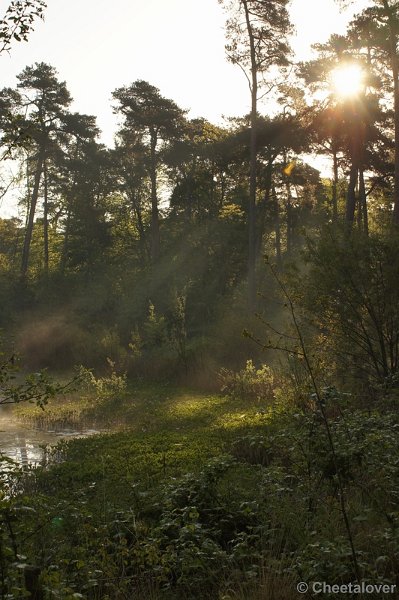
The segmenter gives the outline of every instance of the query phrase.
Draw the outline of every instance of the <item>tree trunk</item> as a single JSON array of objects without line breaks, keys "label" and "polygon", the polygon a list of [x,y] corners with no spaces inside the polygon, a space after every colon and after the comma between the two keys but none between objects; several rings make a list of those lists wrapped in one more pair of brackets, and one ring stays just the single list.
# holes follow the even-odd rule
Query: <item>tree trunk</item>
[{"label": "tree trunk", "polygon": [[[292,203],[292,196],[289,175],[284,175],[285,181],[285,185],[287,201],[286,208],[286,221],[287,227],[286,240],[286,244],[287,254],[290,255],[293,249],[293,226]],[[283,151],[283,159],[284,165],[287,165],[287,156],[285,148]]]},{"label": "tree trunk", "polygon": [[397,23],[395,23],[395,18],[392,11],[397,9],[389,6],[388,0],[383,0],[383,4],[388,20],[389,35],[391,62],[394,90],[394,145],[395,149],[394,166],[394,200],[393,221],[395,225],[399,225],[399,60],[397,52]]},{"label": "tree trunk", "polygon": [[30,175],[29,168],[30,158],[28,158],[26,162],[26,170],[27,192],[27,203],[26,208],[25,223],[24,227],[27,228],[30,211],[31,188],[30,183]]},{"label": "tree trunk", "polygon": [[43,223],[44,245],[44,266],[45,276],[48,277],[49,265],[49,234],[48,211],[48,177],[46,160],[44,160],[43,174],[44,178],[44,206]]},{"label": "tree trunk", "polygon": [[394,80],[394,107],[395,139],[394,177],[394,200],[393,221],[395,225],[399,225],[399,84],[398,79],[399,73],[397,56],[395,55],[392,60],[393,64],[392,65]]},{"label": "tree trunk", "polygon": [[132,206],[137,220],[137,227],[139,235],[139,239],[140,253],[143,264],[145,264],[147,259],[150,254],[146,242],[145,230],[142,216],[141,197],[140,190],[131,189],[130,194]]},{"label": "tree trunk", "polygon": [[23,246],[21,268],[21,276],[25,278],[28,268],[30,249],[33,231],[36,207],[39,194],[40,183],[44,162],[44,151],[40,149],[35,174],[34,184],[30,200],[29,213]]},{"label": "tree trunk", "polygon": [[358,168],[356,163],[352,162],[350,170],[349,180],[347,193],[346,212],[346,221],[347,225],[351,228],[353,224],[355,215],[356,199],[356,189],[358,174]]},{"label": "tree trunk", "polygon": [[291,196],[289,195],[287,200],[286,211],[286,247],[287,255],[290,256],[292,252],[293,248],[293,228],[292,209]]},{"label": "tree trunk", "polygon": [[363,227],[364,233],[368,236],[369,233],[368,220],[367,196],[366,193],[364,177],[364,173],[363,169],[359,169],[359,211],[361,215],[361,220]]},{"label": "tree trunk", "polygon": [[65,227],[64,236],[60,266],[60,270],[62,274],[64,274],[67,262],[67,258],[69,246],[70,225],[71,215],[71,211],[72,210],[68,209]]},{"label": "tree trunk", "polygon": [[157,191],[157,164],[156,153],[157,135],[156,131],[151,131],[150,150],[150,169],[151,191],[151,244],[152,258],[153,262],[157,262],[160,254],[160,242],[159,219],[159,215]]},{"label": "tree trunk", "polygon": [[335,148],[333,148],[333,172],[332,195],[332,216],[333,222],[336,222],[338,217],[338,200],[337,196],[338,182],[338,163],[337,152]]},{"label": "tree trunk", "polygon": [[282,262],[281,239],[281,232],[280,219],[279,204],[277,194],[275,189],[273,186],[272,195],[273,193],[273,198],[275,214],[275,238],[276,256],[277,267],[280,271],[282,267]]},{"label": "tree trunk", "polygon": [[273,159],[270,159],[266,167],[266,172],[264,186],[264,192],[262,200],[257,206],[256,215],[257,219],[256,220],[256,263],[261,256],[262,250],[262,244],[265,228],[267,209],[270,208],[270,203],[272,188],[272,179]]},{"label": "tree trunk", "polygon": [[254,310],[256,305],[256,198],[257,176],[257,93],[258,89],[256,56],[255,43],[250,18],[247,0],[241,0],[244,8],[247,29],[250,45],[251,69],[251,113],[250,122],[251,126],[250,143],[250,172],[248,226],[248,304],[250,310]]}]

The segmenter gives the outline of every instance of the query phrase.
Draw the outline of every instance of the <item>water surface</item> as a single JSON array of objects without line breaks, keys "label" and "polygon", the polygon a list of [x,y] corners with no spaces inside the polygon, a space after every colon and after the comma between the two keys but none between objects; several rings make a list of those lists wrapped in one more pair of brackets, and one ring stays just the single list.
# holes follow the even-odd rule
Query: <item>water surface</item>
[{"label": "water surface", "polygon": [[83,437],[99,432],[91,429],[82,430],[64,429],[55,431],[50,429],[46,430],[30,427],[32,426],[22,424],[15,419],[12,414],[12,410],[8,407],[0,407],[0,452],[13,459],[22,465],[33,464],[39,464],[43,456],[43,449],[41,446],[49,444],[55,444],[62,439],[74,437]]}]

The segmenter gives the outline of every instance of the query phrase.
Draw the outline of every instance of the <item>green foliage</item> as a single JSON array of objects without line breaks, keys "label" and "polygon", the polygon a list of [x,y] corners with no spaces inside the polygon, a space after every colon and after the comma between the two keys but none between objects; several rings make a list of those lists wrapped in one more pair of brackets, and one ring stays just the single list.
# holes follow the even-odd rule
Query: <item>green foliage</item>
[{"label": "green foliage", "polygon": [[218,376],[221,383],[221,392],[233,397],[256,399],[269,402],[274,398],[274,375],[272,370],[269,365],[264,364],[258,369],[255,367],[252,360],[248,360],[245,367],[237,373],[223,367],[219,372]]},{"label": "green foliage", "polygon": [[178,358],[187,370],[188,364],[187,331],[186,326],[186,312],[187,294],[180,294],[176,293],[174,299],[174,304],[170,321],[171,321],[169,331],[169,337],[171,344],[175,347]]},{"label": "green foliage", "polygon": [[33,30],[33,23],[36,18],[43,18],[43,13],[46,3],[42,0],[13,0],[8,7],[4,16],[0,21],[0,52],[9,51],[11,47],[11,43],[15,40],[18,42],[22,41],[27,41],[29,33]]},{"label": "green foliage", "polygon": [[[78,378],[81,383],[83,389],[94,395],[96,401],[106,402],[118,399],[126,393],[127,385],[127,379],[126,374],[119,375],[113,370],[109,376],[97,377],[93,374],[93,371],[82,366],[78,367]],[[112,369],[115,364],[109,361]]]},{"label": "green foliage", "polygon": [[318,349],[326,358],[325,363],[333,356],[336,362],[337,375],[344,380],[361,380],[361,386],[381,384],[397,373],[399,352],[398,340],[399,326],[399,281],[398,262],[392,258],[398,254],[398,239],[396,234],[389,236],[374,234],[369,237],[355,233],[349,238],[345,232],[335,228],[326,228],[317,243],[310,241],[307,254],[310,269],[309,274],[303,283],[304,302],[309,314],[322,334]]},{"label": "green foliage", "polygon": [[150,300],[148,310],[148,316],[143,328],[144,330],[144,338],[146,345],[154,349],[161,346],[165,343],[167,339],[166,324],[164,316],[157,316],[154,305]]},{"label": "green foliage", "polygon": [[[392,152],[394,135],[388,97],[370,96],[316,110],[306,104],[308,92],[286,85],[276,86],[283,112],[270,119],[257,114],[255,90],[289,64],[287,0],[220,2],[232,11],[227,26],[229,58],[252,76],[252,118],[232,119],[228,128],[215,127],[203,119],[188,120],[185,111],[142,79],[116,90],[113,96],[123,120],[114,151],[99,144],[95,117],[70,113],[71,96],[52,66],[42,63],[23,69],[16,89],[6,88],[0,92],[0,117],[5,155],[22,146],[19,185],[27,220],[0,220],[1,321],[38,371],[20,382],[11,359],[0,365],[0,404],[19,404],[14,413],[37,425],[94,424],[112,427],[113,435],[98,435],[48,448],[41,468],[23,469],[0,457],[0,600],[27,598],[26,575],[40,573],[38,583],[45,598],[108,600],[132,598],[177,599],[292,598],[297,580],[395,582],[399,568],[399,497],[395,484],[398,476],[399,244],[397,232],[387,227],[394,203]],[[300,67],[312,86],[343,53],[347,59],[367,47],[369,76],[379,65],[387,79],[385,27],[369,30],[371,16],[384,20],[386,12],[371,10],[352,23],[349,37],[336,36],[319,48],[324,58]],[[45,6],[41,0],[12,2],[0,24],[0,52],[27,36]],[[79,363],[77,394],[43,407],[68,385],[55,384],[42,366],[65,370]],[[322,183],[317,170],[302,162],[299,153],[310,151],[311,145],[334,158],[334,181]],[[275,343],[240,335],[253,325],[247,299],[248,286],[255,309],[255,281],[258,285],[260,322],[271,330]],[[223,395],[211,396],[173,387],[169,382],[188,381],[214,390],[217,371]],[[270,355],[261,352],[280,348],[288,354],[287,370],[278,382]],[[275,275],[285,297],[281,304],[270,276],[259,259],[265,251],[276,259]],[[286,307],[296,328],[294,337],[285,331]],[[302,228],[309,236],[304,263],[300,254]],[[366,89],[380,81],[375,72]],[[21,279],[14,280],[22,258]],[[266,581],[276,582],[277,591],[267,587]],[[346,211],[346,227],[338,222]]]},{"label": "green foliage", "polygon": [[45,370],[27,375],[25,379],[22,383],[17,379],[18,367],[18,358],[14,355],[7,359],[4,359],[4,353],[0,353],[0,358],[5,360],[0,365],[0,405],[12,404],[16,404],[25,402],[34,403],[39,407],[43,409],[49,400],[66,391],[71,390],[76,383],[76,378],[65,384],[56,383]]},{"label": "green foliage", "polygon": [[[142,431],[140,421],[136,430],[66,442],[49,453],[50,467],[22,474],[7,467],[7,511],[1,513],[5,525],[8,513],[12,515],[14,541],[7,527],[2,529],[3,547],[12,549],[3,555],[3,569],[10,586],[22,585],[13,545],[26,564],[35,564],[35,557],[40,556],[41,581],[46,593],[78,594],[111,597],[142,595],[158,598],[214,598],[229,594],[231,589],[240,589],[243,597],[256,599],[266,581],[298,582],[324,579],[332,584],[355,581],[350,550],[340,514],[337,477],[326,432],[318,409],[301,410],[278,407],[261,416],[248,411],[237,432],[232,412],[241,411],[252,401],[213,397],[210,412],[197,420],[191,417],[211,399],[180,395],[158,388],[152,431]],[[347,409],[348,398],[329,388],[322,393],[336,447],[339,473],[345,489],[362,578],[366,581],[394,583],[397,570],[399,499],[394,485],[399,460],[398,415]],[[98,395],[112,393],[109,379],[95,378],[90,371],[85,376]],[[148,412],[156,390],[152,390],[146,402]],[[114,412],[125,408],[114,402]]]}]

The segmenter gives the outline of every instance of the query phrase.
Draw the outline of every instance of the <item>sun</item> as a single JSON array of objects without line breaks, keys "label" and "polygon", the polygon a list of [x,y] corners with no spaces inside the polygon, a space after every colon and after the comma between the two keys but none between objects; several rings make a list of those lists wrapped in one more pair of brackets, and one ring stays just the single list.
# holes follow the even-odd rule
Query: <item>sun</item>
[{"label": "sun", "polygon": [[352,63],[343,64],[335,68],[330,74],[332,89],[336,95],[342,98],[349,98],[358,95],[364,87],[364,72],[360,65]]}]

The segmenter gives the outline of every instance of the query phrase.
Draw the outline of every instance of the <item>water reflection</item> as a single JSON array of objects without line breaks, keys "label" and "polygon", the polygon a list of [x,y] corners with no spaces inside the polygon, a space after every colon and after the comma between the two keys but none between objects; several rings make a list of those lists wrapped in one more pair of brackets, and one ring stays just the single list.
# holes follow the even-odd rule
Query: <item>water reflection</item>
[{"label": "water reflection", "polygon": [[42,446],[49,444],[55,444],[62,439],[74,437],[84,437],[98,432],[95,430],[86,430],[78,431],[70,429],[66,429],[59,431],[47,431],[25,427],[13,419],[11,411],[2,407],[0,410],[0,452],[23,465],[34,464],[39,464],[43,456],[43,450]]}]

